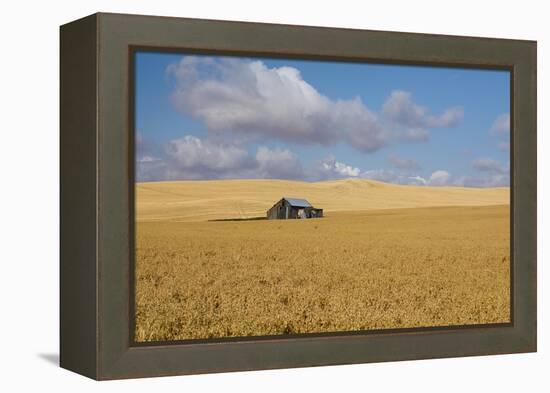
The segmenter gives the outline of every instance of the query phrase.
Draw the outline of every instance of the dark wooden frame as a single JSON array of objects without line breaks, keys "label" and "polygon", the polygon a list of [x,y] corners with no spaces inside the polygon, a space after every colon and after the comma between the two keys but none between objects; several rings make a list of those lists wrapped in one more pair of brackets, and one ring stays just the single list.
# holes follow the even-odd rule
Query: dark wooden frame
[{"label": "dark wooden frame", "polygon": [[[65,25],[61,27],[61,161],[60,362],[63,367],[98,380],[153,376],[343,364],[446,357],[528,352],[536,351],[536,43],[527,41],[249,23],[99,13]],[[131,55],[136,48],[240,55],[480,68],[511,70],[511,107],[512,289],[512,323],[498,325],[381,331],[322,335],[286,336],[148,345],[136,345],[130,333],[133,322],[132,295],[133,213],[133,96],[129,94],[132,77]]]}]

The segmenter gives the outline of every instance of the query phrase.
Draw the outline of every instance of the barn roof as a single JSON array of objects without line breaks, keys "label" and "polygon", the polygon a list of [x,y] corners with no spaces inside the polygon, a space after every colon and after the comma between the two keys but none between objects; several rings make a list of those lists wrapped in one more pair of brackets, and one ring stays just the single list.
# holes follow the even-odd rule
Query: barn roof
[{"label": "barn roof", "polygon": [[292,198],[286,198],[286,197],[282,199],[285,199],[291,206],[298,207],[312,207],[312,206],[308,201],[304,199]]}]

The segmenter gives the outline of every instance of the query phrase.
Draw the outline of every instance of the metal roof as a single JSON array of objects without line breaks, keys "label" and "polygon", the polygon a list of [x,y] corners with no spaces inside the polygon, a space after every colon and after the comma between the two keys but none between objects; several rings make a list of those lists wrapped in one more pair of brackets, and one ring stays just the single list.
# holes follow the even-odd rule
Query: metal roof
[{"label": "metal roof", "polygon": [[286,198],[286,197],[282,199],[286,200],[291,206],[298,207],[312,207],[312,206],[307,200],[303,199],[291,198]]}]

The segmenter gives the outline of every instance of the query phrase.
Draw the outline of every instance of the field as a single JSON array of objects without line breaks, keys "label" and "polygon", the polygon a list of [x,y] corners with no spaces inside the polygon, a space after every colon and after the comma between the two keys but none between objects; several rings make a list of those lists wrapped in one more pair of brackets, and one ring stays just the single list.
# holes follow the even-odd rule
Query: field
[{"label": "field", "polygon": [[[507,188],[491,189],[435,188],[391,185],[367,180],[350,180],[316,183],[250,180],[198,182],[142,183],[137,185],[136,266],[136,341],[176,340],[198,338],[326,332],[371,329],[509,322],[510,317],[509,192]],[[245,220],[264,215],[266,210],[281,196],[305,197],[315,206],[325,208],[326,218],[311,220]]]}]

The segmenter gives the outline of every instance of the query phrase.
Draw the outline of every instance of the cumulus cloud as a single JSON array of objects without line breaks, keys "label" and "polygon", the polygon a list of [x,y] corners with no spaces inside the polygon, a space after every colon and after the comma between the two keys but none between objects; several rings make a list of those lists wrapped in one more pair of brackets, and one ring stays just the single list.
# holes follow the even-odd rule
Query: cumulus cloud
[{"label": "cumulus cloud", "polygon": [[508,174],[502,173],[488,172],[482,175],[472,176],[473,175],[457,176],[451,175],[448,171],[442,170],[437,170],[432,173],[428,179],[423,179],[419,177],[419,180],[423,181],[425,185],[434,186],[444,186],[467,187],[480,187],[484,188],[489,187],[508,187],[510,182]]},{"label": "cumulus cloud", "polygon": [[392,167],[400,169],[412,170],[416,170],[420,169],[420,166],[416,160],[412,159],[408,159],[400,157],[395,154],[391,154],[386,157],[388,164],[389,162]]},{"label": "cumulus cloud", "polygon": [[251,61],[225,58],[221,59],[203,58],[186,56],[180,62],[169,67],[168,73],[175,77],[176,86],[172,99],[177,109],[184,113],[202,121],[211,132],[224,132],[229,131],[247,136],[251,139],[276,139],[307,144],[330,144],[345,138],[359,149],[369,151],[379,149],[385,142],[384,130],[377,126],[376,115],[364,106],[359,97],[349,100],[332,100],[321,94],[312,86],[304,80],[297,69],[290,67],[268,68],[261,60]]},{"label": "cumulus cloud", "polygon": [[334,179],[343,178],[358,177],[361,172],[360,168],[352,166],[336,160],[335,155],[330,155],[322,160],[315,163],[309,172],[309,178],[312,180],[317,180]]},{"label": "cumulus cloud", "polygon": [[414,181],[417,185],[438,186],[445,186],[452,185],[452,177],[450,173],[444,170],[437,170],[432,172],[428,179],[418,175],[409,177],[409,179]]},{"label": "cumulus cloud", "polygon": [[236,146],[212,143],[211,141],[205,141],[193,136],[188,135],[182,138],[170,141],[166,148],[167,155],[176,163],[177,167],[183,169],[198,168],[214,172],[224,171],[243,168],[247,166],[249,159],[247,150]]},{"label": "cumulus cloud", "polygon": [[[147,143],[141,138],[136,140],[137,181],[144,181],[203,179],[258,178],[301,179],[306,176],[299,160],[289,149],[270,149],[264,146],[258,147],[256,153],[252,155],[246,148],[217,140],[201,139],[191,135],[188,135],[154,147],[149,143],[149,149],[144,153],[143,143]],[[154,151],[154,155],[150,155],[150,151]]]},{"label": "cumulus cloud", "polygon": [[434,172],[433,172],[427,182],[428,185],[437,186],[441,186],[448,185],[449,181],[451,177],[450,173],[444,170],[438,170]]},{"label": "cumulus cloud", "polygon": [[350,166],[340,162],[335,162],[334,169],[334,170],[342,176],[355,177],[359,176],[360,171],[359,168]]},{"label": "cumulus cloud", "polygon": [[360,176],[363,178],[399,184],[407,185],[430,186],[434,187],[443,186],[466,187],[505,187],[509,186],[509,177],[505,174],[491,173],[481,176],[453,176],[448,171],[442,170],[436,170],[426,177],[419,175],[408,175],[402,171],[389,169],[375,169],[362,172]]},{"label": "cumulus cloud", "polygon": [[462,107],[452,107],[447,109],[439,116],[431,114],[427,108],[416,104],[413,102],[411,93],[405,91],[397,90],[392,92],[389,98],[384,104],[382,108],[382,114],[394,125],[403,129],[403,136],[405,139],[421,141],[429,139],[428,128],[455,127],[461,122],[464,116],[464,111]]},{"label": "cumulus cloud", "polygon": [[426,177],[420,175],[411,163],[404,163],[397,160],[402,167],[391,169],[382,168],[364,170],[336,159],[333,154],[304,168],[298,157],[288,149],[260,146],[254,151],[249,151],[240,145],[228,143],[217,139],[203,139],[190,135],[158,145],[145,140],[139,132],[136,136],[136,181],[143,181],[206,179],[253,178],[308,180],[312,181],[347,178],[362,178],[407,185],[486,187],[509,186],[509,170],[498,162],[490,159],[477,159],[471,164],[483,175],[454,177],[446,170],[436,170]]},{"label": "cumulus cloud", "polygon": [[510,117],[509,113],[503,113],[498,116],[494,121],[490,129],[490,132],[494,135],[508,135],[510,130]]},{"label": "cumulus cloud", "polygon": [[503,165],[499,162],[495,160],[488,158],[482,158],[472,161],[472,167],[478,171],[494,173],[499,174],[505,174],[509,172],[508,166]]},{"label": "cumulus cloud", "polygon": [[292,179],[301,178],[304,176],[303,169],[297,157],[292,152],[287,149],[279,149],[279,148],[272,150],[263,146],[258,148],[256,155],[256,161],[257,165],[256,172],[256,176],[262,178]]},{"label": "cumulus cloud", "polygon": [[249,155],[247,150],[237,146],[200,139],[190,135],[162,144],[156,145],[141,138],[136,140],[137,181],[146,181],[188,179],[201,179],[239,177],[255,167],[256,163]]},{"label": "cumulus cloud", "polygon": [[447,179],[446,183],[450,185],[464,187],[508,187],[510,183],[509,168],[494,160],[486,158],[483,158],[472,161],[472,167],[479,172],[479,174],[458,176],[454,177],[449,175]]},{"label": "cumulus cloud", "polygon": [[429,136],[427,128],[452,127],[462,119],[463,113],[462,108],[451,108],[438,116],[431,115],[426,108],[414,104],[409,93],[400,91],[392,93],[385,105],[381,116],[366,107],[359,96],[349,99],[332,99],[322,94],[304,79],[298,69],[291,67],[267,67],[262,61],[225,58],[210,58],[186,56],[177,63],[170,66],[167,71],[175,80],[175,89],[172,95],[172,100],[177,110],[203,122],[211,134],[231,133],[251,140],[260,141],[273,139],[295,143],[329,145],[340,142],[344,142],[363,152],[372,152],[384,147],[393,140],[400,139],[413,141],[426,140]]}]

